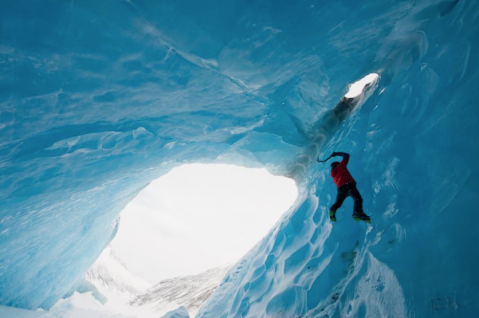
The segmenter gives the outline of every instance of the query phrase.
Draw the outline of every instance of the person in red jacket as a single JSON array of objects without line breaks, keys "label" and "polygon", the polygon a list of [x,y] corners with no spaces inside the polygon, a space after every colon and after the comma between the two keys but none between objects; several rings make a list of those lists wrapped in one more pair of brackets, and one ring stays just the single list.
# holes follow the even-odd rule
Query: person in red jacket
[{"label": "person in red jacket", "polygon": [[331,163],[331,176],[338,190],[336,201],[330,208],[329,213],[331,221],[336,222],[336,212],[342,205],[345,199],[350,195],[354,201],[354,207],[353,218],[356,220],[361,220],[370,223],[370,217],[364,213],[362,205],[363,201],[361,196],[356,186],[356,182],[347,169],[347,165],[349,161],[349,154],[342,152],[333,152],[332,157],[340,156],[344,159],[340,162],[335,162]]}]

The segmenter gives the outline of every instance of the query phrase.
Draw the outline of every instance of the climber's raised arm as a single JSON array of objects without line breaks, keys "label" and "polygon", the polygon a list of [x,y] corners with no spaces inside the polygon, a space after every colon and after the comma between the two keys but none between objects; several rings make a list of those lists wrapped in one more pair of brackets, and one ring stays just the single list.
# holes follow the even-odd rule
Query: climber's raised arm
[{"label": "climber's raised arm", "polygon": [[342,159],[341,164],[346,165],[348,164],[350,156],[348,153],[342,152],[333,152],[333,157],[339,156],[343,157],[343,161]]}]

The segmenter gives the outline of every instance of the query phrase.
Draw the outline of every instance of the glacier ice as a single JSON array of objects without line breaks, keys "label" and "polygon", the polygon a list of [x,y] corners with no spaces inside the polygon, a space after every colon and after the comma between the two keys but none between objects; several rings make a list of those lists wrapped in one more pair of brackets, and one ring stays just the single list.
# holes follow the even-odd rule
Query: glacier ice
[{"label": "glacier ice", "polygon": [[[196,316],[200,317],[323,316],[363,317],[367,316],[474,317],[478,309],[479,232],[474,222],[479,190],[478,110],[479,2],[452,0],[358,1],[354,0],[328,1],[237,0],[225,1],[160,1],[138,0],[108,2],[88,1],[76,2],[19,0],[0,3],[0,145],[0,305],[49,309],[74,286],[116,234],[118,213],[145,186],[174,167],[186,163],[225,163],[266,168],[273,173],[294,178],[300,189],[299,199],[271,230],[231,271]],[[333,227],[325,214],[336,193],[327,166],[315,163],[316,157],[343,150],[352,154],[349,166],[364,199],[366,213],[372,216],[372,229],[350,220],[351,202],[346,201]],[[350,84],[374,71],[381,77],[376,85],[352,100],[343,98]]]},{"label": "glacier ice", "polygon": [[190,317],[188,312],[185,307],[179,307],[179,308],[173,311],[169,312],[161,318],[188,318]]}]

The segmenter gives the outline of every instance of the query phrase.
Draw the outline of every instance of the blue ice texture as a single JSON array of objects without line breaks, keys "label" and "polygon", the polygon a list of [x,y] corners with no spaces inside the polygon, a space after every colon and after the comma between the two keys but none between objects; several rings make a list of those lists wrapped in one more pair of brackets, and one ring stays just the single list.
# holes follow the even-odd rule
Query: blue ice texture
[{"label": "blue ice texture", "polygon": [[189,314],[187,310],[184,306],[182,306],[170,312],[169,312],[160,318],[190,318]]},{"label": "blue ice texture", "polygon": [[[51,308],[59,298],[67,294],[114,236],[120,211],[147,185],[176,166],[188,163],[227,163],[251,167],[265,167],[272,173],[293,178],[299,187],[299,198],[262,240],[232,268],[216,291],[199,311],[196,317],[476,317],[479,310],[479,228],[477,222],[479,191],[479,1],[445,0],[297,0],[206,0],[32,1],[0,1],[0,305],[24,308]],[[347,198],[334,225],[328,220],[328,209],[335,199],[336,189],[330,178],[330,165],[316,163],[316,157],[326,158],[333,150],[351,153],[349,168],[363,197],[365,212],[372,217],[372,226],[352,221],[352,200]],[[349,84],[375,71],[381,78],[353,100],[344,99]]]}]

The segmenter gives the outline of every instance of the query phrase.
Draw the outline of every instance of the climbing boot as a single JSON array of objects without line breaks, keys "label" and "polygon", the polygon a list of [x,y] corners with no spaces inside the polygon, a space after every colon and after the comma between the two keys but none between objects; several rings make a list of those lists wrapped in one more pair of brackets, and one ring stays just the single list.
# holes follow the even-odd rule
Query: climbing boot
[{"label": "climbing boot", "polygon": [[333,222],[336,222],[336,219],[335,212],[331,211],[329,211],[330,220]]},{"label": "climbing boot", "polygon": [[354,218],[352,219],[359,221],[363,221],[367,223],[371,223],[370,217],[364,213],[354,212],[352,217]]}]

